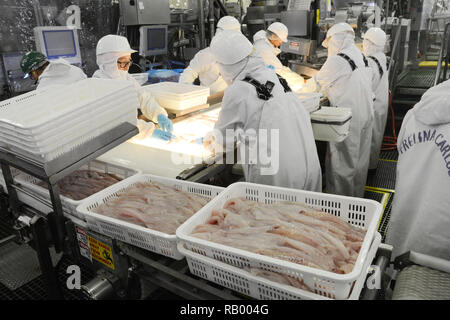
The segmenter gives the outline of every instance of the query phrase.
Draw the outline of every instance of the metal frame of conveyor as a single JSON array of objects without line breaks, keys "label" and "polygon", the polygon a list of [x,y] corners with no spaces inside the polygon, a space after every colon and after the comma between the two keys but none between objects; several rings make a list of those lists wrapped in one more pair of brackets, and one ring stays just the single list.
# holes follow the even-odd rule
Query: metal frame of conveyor
[{"label": "metal frame of conveyor", "polygon": [[[66,227],[67,219],[64,218],[58,185],[58,181],[97,157],[138,134],[138,127],[126,122],[118,126],[58,157],[48,162],[39,162],[5,148],[0,148],[0,163],[8,194],[8,201],[9,207],[1,211],[6,211],[18,234],[17,238],[23,242],[28,242],[37,252],[40,265],[47,287],[49,299],[63,299],[50,256],[49,247],[54,246],[56,253],[67,252],[70,247],[67,236]],[[46,182],[50,193],[52,212],[45,216],[39,214],[33,210],[25,210],[25,206],[19,202],[16,190],[21,188],[15,185],[11,171],[11,166]],[[43,203],[48,206],[48,202]]]},{"label": "metal frame of conveyor", "polygon": [[[59,179],[127,139],[138,132],[134,127],[118,128],[86,144],[75,152],[49,163],[40,165],[12,154],[0,148],[0,161],[6,179],[11,212],[17,221],[24,221],[24,214],[18,210],[23,208],[30,218],[26,228],[31,232],[23,232],[23,226],[20,238],[28,237],[35,242],[34,246],[38,251],[40,263],[48,290],[50,299],[61,299],[61,293],[48,250],[50,245],[57,245],[76,261],[87,265],[98,273],[95,277],[81,286],[81,290],[91,299],[146,299],[161,288],[179,297],[194,300],[209,300],[213,299],[238,300],[251,298],[227,288],[198,277],[190,273],[186,259],[176,260],[137,247],[89,229],[87,223],[72,217],[63,217],[58,189],[53,189],[52,203],[35,195],[33,196],[48,207],[52,207],[54,212],[47,215],[40,215],[37,208],[32,208],[30,215],[27,205],[20,206],[16,191],[27,192],[22,188],[13,184],[11,173],[8,166],[10,165],[45,180],[52,189]],[[183,177],[187,180],[207,183],[210,178],[224,172],[222,165],[212,164],[193,169]],[[390,248],[381,244],[366,279],[373,276],[376,271],[383,273],[390,261]],[[87,243],[100,243],[102,248],[108,248],[108,254],[104,257],[110,257],[113,262],[112,267],[94,255],[90,249],[82,253],[81,248],[80,232],[84,234]],[[369,290],[365,285],[359,299],[370,300],[378,299],[384,288]],[[54,219],[59,213],[61,221]],[[62,243],[58,243],[59,236],[63,239]]]}]

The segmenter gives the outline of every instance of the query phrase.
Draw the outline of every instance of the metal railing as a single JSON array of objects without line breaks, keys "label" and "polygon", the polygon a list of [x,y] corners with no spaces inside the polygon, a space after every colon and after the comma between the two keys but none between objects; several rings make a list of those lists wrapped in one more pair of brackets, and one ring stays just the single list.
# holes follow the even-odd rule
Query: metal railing
[{"label": "metal railing", "polygon": [[399,21],[397,30],[396,30],[394,42],[392,47],[389,65],[388,69],[389,79],[389,88],[391,92],[394,92],[394,85],[396,82],[398,66],[399,57],[400,52],[399,47],[400,49],[400,40],[402,29],[402,18],[400,18]]},{"label": "metal railing", "polygon": [[[436,85],[443,81],[447,79],[447,73],[449,60],[450,56],[449,52],[450,46],[449,48],[448,43],[450,40],[450,33],[449,35],[450,22],[446,24],[444,32],[440,50],[439,57],[437,64],[436,73],[435,78],[434,85]],[[443,61],[445,62],[443,75],[441,78],[442,66]],[[444,55],[444,51],[445,53],[445,58]]]}]

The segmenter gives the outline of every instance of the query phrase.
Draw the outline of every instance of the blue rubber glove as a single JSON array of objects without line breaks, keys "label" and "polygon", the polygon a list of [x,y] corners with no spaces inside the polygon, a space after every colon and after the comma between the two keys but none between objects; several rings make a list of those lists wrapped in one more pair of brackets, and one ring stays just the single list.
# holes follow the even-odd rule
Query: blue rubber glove
[{"label": "blue rubber glove", "polygon": [[159,129],[155,129],[153,132],[152,137],[155,138],[160,139],[165,141],[169,141],[171,139],[176,137],[170,133]]},{"label": "blue rubber glove", "polygon": [[168,132],[170,132],[169,133],[173,131],[173,125],[171,120],[166,116],[162,114],[159,114],[157,118],[158,122],[158,123],[163,131]]},{"label": "blue rubber glove", "polygon": [[202,137],[195,140],[195,142],[196,144],[203,145],[203,142],[204,138]]}]

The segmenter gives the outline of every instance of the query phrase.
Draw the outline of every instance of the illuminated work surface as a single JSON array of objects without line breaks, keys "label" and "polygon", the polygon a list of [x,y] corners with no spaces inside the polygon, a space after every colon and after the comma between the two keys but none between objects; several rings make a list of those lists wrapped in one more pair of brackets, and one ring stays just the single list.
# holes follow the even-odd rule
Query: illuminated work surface
[{"label": "illuminated work surface", "polygon": [[174,127],[173,134],[177,137],[168,142],[148,137],[144,139],[138,139],[135,137],[120,145],[101,156],[98,159],[112,164],[121,165],[141,170],[145,173],[172,178],[176,178],[182,171],[211,158],[212,154],[201,145],[203,144],[195,143],[195,140],[206,136],[208,132],[212,131],[217,120],[221,109],[221,103],[212,106],[204,111],[196,113],[180,121],[174,121],[173,126]]},{"label": "illuminated work surface", "polygon": [[122,165],[132,168],[141,170],[145,173],[174,178],[181,172],[186,169],[198,164],[212,156],[210,152],[204,148],[202,144],[195,143],[196,139],[203,137],[214,128],[214,125],[218,118],[221,104],[217,104],[209,108],[207,111],[195,114],[173,124],[174,129],[173,134],[177,137],[168,142],[148,137],[141,139],[133,138],[106,153],[97,159],[113,164]]}]

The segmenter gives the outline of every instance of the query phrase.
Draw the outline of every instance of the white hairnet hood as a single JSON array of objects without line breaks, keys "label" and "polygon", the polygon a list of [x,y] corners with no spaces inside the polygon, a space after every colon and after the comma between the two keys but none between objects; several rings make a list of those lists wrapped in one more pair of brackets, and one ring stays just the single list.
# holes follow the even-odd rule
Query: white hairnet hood
[{"label": "white hairnet hood", "polygon": [[433,87],[426,92],[422,97],[419,103],[416,104],[413,109],[413,113],[415,114],[417,120],[427,125],[439,125],[443,124],[450,123],[450,80],[448,80],[434,87]]},{"label": "white hairnet hood", "polygon": [[256,32],[253,37],[253,41],[254,43],[260,40],[266,40],[267,38],[267,32],[265,30],[261,30],[257,32]]},{"label": "white hairnet hood", "polygon": [[235,17],[231,16],[224,16],[218,21],[217,28],[219,30],[228,30],[241,31],[241,25],[237,19]]},{"label": "white hairnet hood", "polygon": [[328,41],[327,45],[328,51],[328,55],[329,57],[337,54],[343,50],[350,47],[355,44],[354,43],[354,34],[348,33],[349,32],[346,32],[342,33],[338,33],[333,35]]},{"label": "white hairnet hood", "polygon": [[288,32],[288,28],[282,23],[278,22],[274,22],[268,27],[268,31],[270,31],[274,33],[279,37],[282,42],[287,42]]},{"label": "white hairnet hood", "polygon": [[241,32],[233,31],[223,31],[215,36],[212,41],[210,47],[212,52],[216,58],[218,63],[227,65],[231,65],[237,63],[245,58],[250,55],[253,49],[253,45],[251,43]]},{"label": "white hairnet hood", "polygon": [[99,55],[107,53],[116,52],[120,52],[133,53],[138,51],[132,50],[126,37],[115,35],[106,35],[99,40],[96,47],[96,54]]},{"label": "white hairnet hood", "polygon": [[119,69],[117,64],[117,60],[121,57],[128,55],[130,53],[124,52],[111,52],[109,53],[105,53],[97,56],[97,64],[104,75],[108,78],[112,79],[127,80],[128,72]]}]

